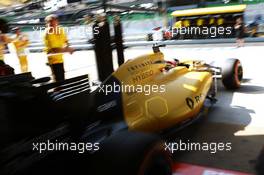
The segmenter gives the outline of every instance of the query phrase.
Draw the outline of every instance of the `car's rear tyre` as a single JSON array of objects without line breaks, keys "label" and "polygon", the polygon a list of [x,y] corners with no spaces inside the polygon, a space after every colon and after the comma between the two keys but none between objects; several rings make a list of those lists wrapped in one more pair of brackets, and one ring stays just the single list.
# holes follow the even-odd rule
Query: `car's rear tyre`
[{"label": "car's rear tyre", "polygon": [[158,138],[152,135],[142,133],[130,132],[124,132],[116,135],[103,144],[101,145],[100,149],[93,162],[93,173],[97,175],[106,174],[125,175],[172,175],[172,160],[169,153],[165,150],[164,145]]},{"label": "car's rear tyre", "polygon": [[226,89],[236,89],[240,87],[241,86],[241,82],[243,78],[243,70],[241,62],[237,59],[236,59],[230,58],[232,59],[227,59],[222,67],[222,82]]},{"label": "car's rear tyre", "polygon": [[172,162],[168,152],[166,152],[162,143],[160,142],[159,142],[147,151],[140,166],[139,170],[137,173],[137,175],[171,175],[172,173],[172,168],[171,170],[172,164]]}]

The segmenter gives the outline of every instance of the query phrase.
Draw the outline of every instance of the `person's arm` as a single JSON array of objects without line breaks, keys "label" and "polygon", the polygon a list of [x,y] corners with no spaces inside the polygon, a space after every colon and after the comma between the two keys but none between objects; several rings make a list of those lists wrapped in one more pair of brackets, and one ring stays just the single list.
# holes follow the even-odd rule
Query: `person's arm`
[{"label": "person's arm", "polygon": [[238,24],[236,23],[234,26],[235,30],[236,29],[238,28]]},{"label": "person's arm", "polygon": [[68,46],[67,46],[63,48],[55,48],[49,49],[48,53],[59,53],[68,52],[72,54],[74,51],[74,49]]},{"label": "person's arm", "polygon": [[1,41],[5,44],[6,44],[10,43],[14,40],[10,38],[4,34],[3,33],[0,37],[1,37]]},{"label": "person's arm", "polygon": [[16,47],[20,47],[19,48],[23,47],[24,48],[28,46],[29,42],[30,41],[26,38],[27,39],[20,40],[19,42],[15,42]]},{"label": "person's arm", "polygon": [[5,35],[4,36],[6,44],[10,43],[14,40],[13,39]]},{"label": "person's arm", "polygon": [[46,32],[43,39],[44,39],[44,45],[45,47],[43,51],[48,53],[49,55],[51,48],[50,50],[50,46],[48,36]]},{"label": "person's arm", "polygon": [[249,33],[248,27],[246,27],[243,23],[242,25],[242,29],[244,33]]},{"label": "person's arm", "polygon": [[70,47],[68,41],[66,37],[65,39],[65,44],[66,46],[62,48],[54,48],[50,49],[50,52],[48,53],[58,53],[69,52],[71,55],[74,51],[74,49]]},{"label": "person's arm", "polygon": [[63,48],[63,52],[69,52],[71,55],[74,51],[74,49],[70,47],[68,40],[68,39],[65,33],[64,34],[63,38],[64,37],[66,47]]},{"label": "person's arm", "polygon": [[29,40],[27,36],[28,35],[23,35],[23,42],[21,44],[23,48],[24,46],[24,48],[28,46],[29,44]]}]

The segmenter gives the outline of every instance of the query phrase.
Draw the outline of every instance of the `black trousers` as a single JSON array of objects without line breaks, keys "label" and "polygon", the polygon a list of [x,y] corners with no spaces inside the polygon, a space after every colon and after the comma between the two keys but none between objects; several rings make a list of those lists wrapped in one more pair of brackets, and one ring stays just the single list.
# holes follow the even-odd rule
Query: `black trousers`
[{"label": "black trousers", "polygon": [[65,74],[64,65],[63,63],[60,63],[56,64],[51,64],[50,66],[52,71],[53,77],[56,82],[65,80]]},{"label": "black trousers", "polygon": [[0,65],[4,65],[5,64],[4,60],[0,60]]}]

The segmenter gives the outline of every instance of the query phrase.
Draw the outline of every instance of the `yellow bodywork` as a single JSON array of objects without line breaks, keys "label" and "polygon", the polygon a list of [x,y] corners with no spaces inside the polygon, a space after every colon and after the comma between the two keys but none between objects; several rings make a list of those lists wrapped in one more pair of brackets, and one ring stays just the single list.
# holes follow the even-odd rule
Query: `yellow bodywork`
[{"label": "yellow bodywork", "polygon": [[217,7],[199,8],[194,9],[180,10],[174,11],[171,15],[175,17],[179,17],[194,16],[205,15],[218,14],[235,13],[240,13],[245,11],[246,7],[246,5],[244,4],[240,5],[236,5],[226,6]]},{"label": "yellow bodywork", "polygon": [[[171,127],[176,124],[196,116],[199,113],[211,85],[212,79],[211,73],[207,71],[197,71],[194,66],[187,67],[183,66],[177,66],[167,71],[161,71],[166,65],[163,54],[159,52],[138,57],[123,64],[117,71],[113,73],[113,76],[117,78],[123,86],[128,85],[147,87],[146,86],[156,87],[155,92],[153,90],[148,94],[141,92],[123,92],[122,96],[124,117],[130,129],[144,131],[157,131]],[[157,92],[157,86],[159,87]]]}]

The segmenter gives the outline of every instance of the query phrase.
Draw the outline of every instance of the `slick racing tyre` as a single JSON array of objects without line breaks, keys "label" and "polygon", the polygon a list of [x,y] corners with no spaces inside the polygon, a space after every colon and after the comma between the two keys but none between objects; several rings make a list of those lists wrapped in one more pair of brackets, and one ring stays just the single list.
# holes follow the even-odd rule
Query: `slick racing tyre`
[{"label": "slick racing tyre", "polygon": [[237,59],[234,59],[230,58],[232,59],[227,59],[222,67],[222,82],[226,89],[230,89],[230,90],[234,89],[238,89],[240,87],[243,76],[243,70],[241,62]]},{"label": "slick racing tyre", "polygon": [[134,132],[123,132],[115,135],[106,142],[100,147],[99,153],[96,157],[93,162],[93,173],[97,175],[111,174],[120,175],[172,175],[172,160],[170,154],[165,150],[163,142],[162,142],[155,136],[147,134]]}]

